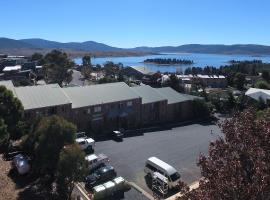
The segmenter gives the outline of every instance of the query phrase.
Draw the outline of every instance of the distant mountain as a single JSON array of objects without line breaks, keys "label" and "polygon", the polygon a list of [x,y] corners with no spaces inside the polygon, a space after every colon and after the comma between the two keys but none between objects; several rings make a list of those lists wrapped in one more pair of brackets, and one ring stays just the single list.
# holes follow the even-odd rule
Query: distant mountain
[{"label": "distant mountain", "polygon": [[50,48],[65,49],[70,49],[88,51],[102,51],[106,52],[111,51],[120,51],[123,49],[113,47],[100,43],[92,41],[88,41],[80,43],[81,42],[73,42],[63,43],[59,42],[51,41],[40,39],[23,39],[19,41],[21,41],[34,46],[38,48]]},{"label": "distant mountain", "polygon": [[137,51],[154,52],[161,53],[159,52],[178,53],[176,52],[183,53],[196,53],[217,54],[238,54],[259,55],[270,55],[270,46],[258,45],[250,44],[244,45],[240,44],[234,45],[210,45],[190,44],[186,44],[188,45],[184,45],[173,47],[174,46],[154,47],[138,47],[131,49]]},{"label": "distant mountain", "polygon": [[6,38],[0,38],[0,49],[7,48],[34,48],[34,46],[28,43],[26,43],[22,41]]},{"label": "distant mountain", "polygon": [[140,55],[143,53],[147,53],[151,54],[156,53],[165,53],[163,52],[172,53],[196,53],[219,54],[237,54],[260,55],[270,55],[270,46],[258,45],[252,44],[220,45],[211,45],[191,44],[176,46],[149,47],[143,46],[144,47],[128,48],[119,48],[110,46],[105,44],[92,41],[80,42],[71,42],[65,43],[34,38],[32,39],[27,39],[17,40],[5,38],[0,38],[0,48],[1,52],[9,52],[13,49],[21,49],[22,53],[24,51],[22,49],[26,49],[34,51],[38,49],[40,50],[57,49],[66,49],[74,51],[87,52],[103,52],[107,54],[111,52],[117,53],[114,55],[129,55],[136,54]]}]

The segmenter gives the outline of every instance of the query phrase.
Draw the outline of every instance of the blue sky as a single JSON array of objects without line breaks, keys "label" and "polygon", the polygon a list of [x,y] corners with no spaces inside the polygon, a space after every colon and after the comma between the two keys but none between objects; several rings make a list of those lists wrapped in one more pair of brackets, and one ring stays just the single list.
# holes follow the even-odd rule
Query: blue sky
[{"label": "blue sky", "polygon": [[31,38],[41,38],[51,40],[64,42],[73,41],[84,41],[91,40],[119,47],[152,46],[177,45],[194,43],[207,44],[261,44],[270,45],[270,0],[1,0],[1,10],[0,14],[1,22],[0,37],[7,37],[16,39]]}]

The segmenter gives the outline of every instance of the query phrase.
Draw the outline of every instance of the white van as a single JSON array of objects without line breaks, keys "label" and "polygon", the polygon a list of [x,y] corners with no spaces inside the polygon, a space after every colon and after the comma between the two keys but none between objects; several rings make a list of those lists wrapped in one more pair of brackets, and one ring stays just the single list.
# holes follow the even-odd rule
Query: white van
[{"label": "white van", "polygon": [[175,168],[171,166],[163,161],[155,157],[150,157],[146,162],[145,169],[144,167],[144,171],[149,177],[153,178],[154,172],[157,172],[165,176],[168,180],[168,185],[170,189],[176,187],[180,179],[180,175]]}]

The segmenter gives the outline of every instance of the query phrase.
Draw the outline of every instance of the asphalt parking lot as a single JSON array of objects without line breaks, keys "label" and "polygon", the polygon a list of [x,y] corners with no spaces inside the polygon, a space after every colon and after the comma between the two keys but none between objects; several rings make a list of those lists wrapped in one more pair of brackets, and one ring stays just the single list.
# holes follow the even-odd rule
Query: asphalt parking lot
[{"label": "asphalt parking lot", "polygon": [[196,165],[197,159],[200,153],[207,153],[209,144],[210,141],[216,138],[220,133],[220,129],[214,124],[193,124],[174,128],[169,130],[144,133],[144,135],[132,137],[124,138],[123,142],[118,142],[111,140],[99,142],[96,142],[95,153],[104,153],[110,158],[110,162],[115,168],[119,175],[124,177],[126,180],[134,182],[148,192],[151,193],[151,191],[147,186],[145,182],[144,166],[147,159],[152,156],[155,156],[175,167],[180,173],[183,180],[188,183],[192,183],[200,178],[199,168]]}]

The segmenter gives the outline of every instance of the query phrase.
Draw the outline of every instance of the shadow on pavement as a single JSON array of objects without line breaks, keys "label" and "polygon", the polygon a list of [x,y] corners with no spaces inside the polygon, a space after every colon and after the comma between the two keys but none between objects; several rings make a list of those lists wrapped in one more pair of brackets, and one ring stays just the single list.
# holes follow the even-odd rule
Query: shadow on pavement
[{"label": "shadow on pavement", "polygon": [[[191,125],[194,124],[199,124],[203,126],[205,126],[216,125],[219,119],[214,117],[213,118],[201,120],[196,120],[181,122],[171,123],[161,124],[157,124],[150,127],[146,127],[138,129],[126,130],[124,135],[123,140],[126,138],[133,137],[142,136],[147,133],[154,132],[164,131],[171,130],[178,127]],[[120,141],[116,141],[109,133],[105,134],[99,135],[94,135],[90,136],[92,137],[98,142],[104,141],[113,140],[117,142],[122,142]]]}]

